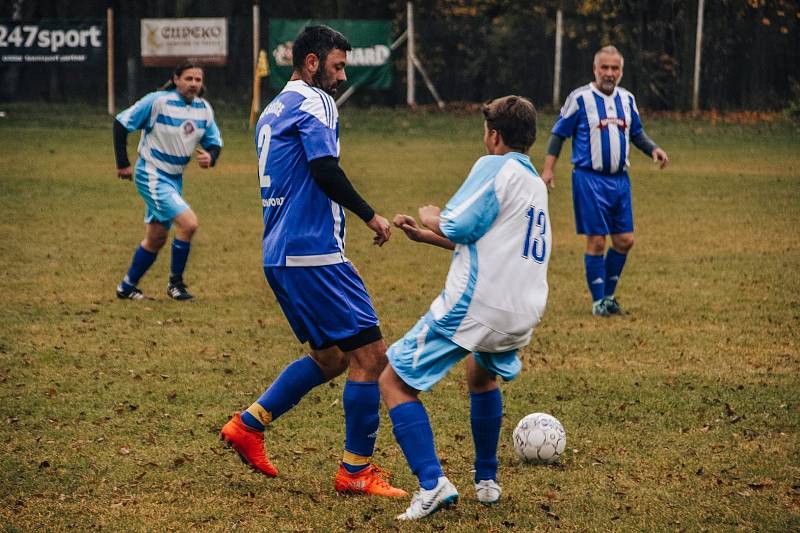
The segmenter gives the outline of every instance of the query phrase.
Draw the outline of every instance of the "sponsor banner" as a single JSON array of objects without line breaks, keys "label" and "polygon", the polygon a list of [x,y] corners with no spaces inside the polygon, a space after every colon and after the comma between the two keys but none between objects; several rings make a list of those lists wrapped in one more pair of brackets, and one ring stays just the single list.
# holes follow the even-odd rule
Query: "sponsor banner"
[{"label": "sponsor banner", "polygon": [[354,49],[348,53],[346,71],[348,80],[346,84],[379,89],[389,89],[392,83],[391,40],[391,20],[349,20],[345,19],[327,20],[311,20],[269,19],[269,38],[270,84],[272,88],[281,89],[291,77],[292,67],[292,47],[294,39],[305,26],[313,24],[325,24],[344,34]]},{"label": "sponsor banner", "polygon": [[65,20],[46,19],[25,21],[2,19],[0,23],[0,64],[57,64],[78,65],[101,64],[105,61],[106,23],[101,19]]},{"label": "sponsor banner", "polygon": [[227,18],[175,18],[171,19],[141,19],[141,52],[143,64],[147,66],[164,66],[173,67],[185,59],[190,58],[207,65],[222,66],[226,64],[228,52]]}]

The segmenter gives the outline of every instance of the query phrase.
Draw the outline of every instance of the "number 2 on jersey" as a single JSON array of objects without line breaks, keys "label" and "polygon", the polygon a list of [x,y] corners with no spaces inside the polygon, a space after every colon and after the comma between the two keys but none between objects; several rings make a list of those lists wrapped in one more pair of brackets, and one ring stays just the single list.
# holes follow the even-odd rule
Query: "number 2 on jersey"
[{"label": "number 2 on jersey", "polygon": [[271,137],[271,127],[269,124],[265,124],[259,129],[257,140],[257,144],[259,152],[258,169],[259,180],[261,188],[267,188],[271,186],[271,179],[267,172],[267,159]]},{"label": "number 2 on jersey", "polygon": [[534,261],[538,263],[542,263],[546,255],[547,246],[546,237],[546,230],[547,218],[545,213],[542,209],[537,210],[534,206],[530,206],[526,213],[528,219],[527,230],[524,243],[523,253],[523,257],[527,258],[529,257]]}]

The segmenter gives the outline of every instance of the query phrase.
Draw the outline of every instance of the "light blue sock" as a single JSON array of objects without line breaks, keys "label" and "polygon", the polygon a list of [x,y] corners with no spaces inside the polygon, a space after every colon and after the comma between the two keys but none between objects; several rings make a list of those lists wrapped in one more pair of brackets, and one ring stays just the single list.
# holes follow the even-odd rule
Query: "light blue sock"
[{"label": "light blue sock", "polygon": [[429,419],[422,403],[418,401],[401,403],[389,411],[395,437],[403,452],[413,473],[418,477],[421,487],[427,490],[434,488],[437,484],[438,478],[444,475],[435,450],[434,439]]},{"label": "light blue sock", "polygon": [[141,278],[155,261],[157,257],[157,252],[150,252],[139,245],[134,254],[132,260],[129,270],[125,277],[121,283],[123,289],[127,290],[137,285]]},{"label": "light blue sock", "polygon": [[502,421],[502,396],[499,388],[487,392],[470,394],[471,406],[471,424],[473,440],[475,447],[475,482],[483,480],[496,480],[498,464],[497,449]]},{"label": "light blue sock", "polygon": [[585,264],[585,270],[586,278],[593,302],[602,299],[605,294],[605,260],[603,255],[594,255],[584,254]]},{"label": "light blue sock", "polygon": [[609,248],[605,258],[605,283],[604,296],[610,296],[614,295],[617,284],[625,264],[628,255],[618,252],[612,248]]},{"label": "light blue sock", "polygon": [[241,416],[242,421],[247,425],[260,431],[264,430],[265,425],[276,419],[294,406],[311,390],[325,381],[322,371],[313,359],[308,355],[289,364],[255,403],[248,408]]},{"label": "light blue sock", "polygon": [[[365,382],[356,382],[348,380],[345,384],[343,395],[343,403],[345,419],[345,459],[342,464],[351,473],[358,472],[367,466],[374,450],[379,425],[380,395],[379,387],[377,381]],[[347,462],[350,457],[353,463]]]}]

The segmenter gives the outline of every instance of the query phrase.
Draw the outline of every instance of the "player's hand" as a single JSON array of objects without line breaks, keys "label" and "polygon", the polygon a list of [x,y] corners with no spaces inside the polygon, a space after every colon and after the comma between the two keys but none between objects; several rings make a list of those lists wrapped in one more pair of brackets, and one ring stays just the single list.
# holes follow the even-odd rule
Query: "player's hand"
[{"label": "player's hand", "polygon": [[401,214],[397,214],[392,221],[394,225],[402,230],[410,240],[417,242],[427,242],[422,239],[422,234],[425,230],[419,227],[415,219],[409,215]]},{"label": "player's hand", "polygon": [[376,213],[370,221],[365,224],[376,234],[372,242],[376,245],[381,246],[389,240],[391,231],[390,229],[390,225],[387,219],[381,216]]},{"label": "player's hand", "polygon": [[659,163],[659,168],[662,169],[666,167],[669,160],[667,154],[663,149],[659,148],[655,148],[652,153],[653,161]]},{"label": "player's hand", "polygon": [[210,154],[199,146],[196,149],[197,154],[196,158],[198,163],[201,168],[209,168],[211,165],[212,159]]},{"label": "player's hand", "polygon": [[131,166],[128,166],[123,168],[119,168],[117,171],[118,178],[125,180],[132,180],[133,171]]},{"label": "player's hand", "polygon": [[439,217],[441,211],[439,207],[432,205],[427,205],[420,207],[418,211],[420,219],[423,225],[430,228],[434,218],[438,222]]},{"label": "player's hand", "polygon": [[555,178],[554,173],[550,170],[544,169],[540,177],[545,183],[549,190],[553,190],[555,186]]}]

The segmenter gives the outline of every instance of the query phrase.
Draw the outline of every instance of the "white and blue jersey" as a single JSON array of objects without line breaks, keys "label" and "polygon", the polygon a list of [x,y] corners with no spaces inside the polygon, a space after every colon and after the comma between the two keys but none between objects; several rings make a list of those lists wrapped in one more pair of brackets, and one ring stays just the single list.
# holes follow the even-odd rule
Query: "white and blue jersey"
[{"label": "white and blue jersey", "polygon": [[630,138],[641,133],[643,129],[634,96],[626,90],[618,86],[612,95],[608,96],[597,89],[590,83],[573,91],[567,99],[551,132],[565,138],[572,137],[572,162],[575,167],[609,175],[623,174],[629,166]]},{"label": "white and blue jersey", "polygon": [[431,304],[425,319],[430,328],[464,348],[474,352],[505,352],[528,344],[534,327],[542,318],[548,294],[547,271],[552,245],[547,191],[526,154],[511,152],[501,156],[484,156],[477,161],[466,180],[441,213],[441,232],[456,245],[444,290]]},{"label": "white and blue jersey", "polygon": [[177,177],[181,176],[198,142],[204,149],[214,145],[223,146],[220,132],[214,119],[214,113],[210,104],[202,98],[196,97],[189,103],[175,90],[152,92],[118,115],[116,119],[130,132],[141,129],[142,133],[138,149],[139,158],[160,174],[170,177]]},{"label": "white and blue jersey", "polygon": [[322,90],[311,86],[301,80],[290,81],[261,114],[257,124],[256,143],[264,226],[263,241],[263,266],[268,267],[323,266],[347,262],[344,252],[346,231],[344,209],[325,194],[317,185],[310,173],[309,162],[322,157],[339,157],[339,133],[338,112],[334,100]]}]

